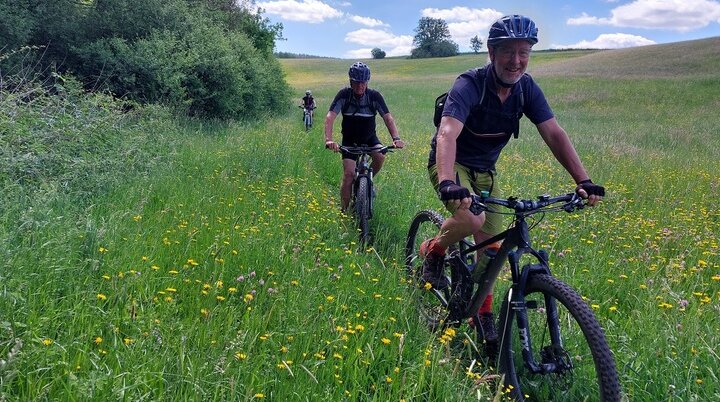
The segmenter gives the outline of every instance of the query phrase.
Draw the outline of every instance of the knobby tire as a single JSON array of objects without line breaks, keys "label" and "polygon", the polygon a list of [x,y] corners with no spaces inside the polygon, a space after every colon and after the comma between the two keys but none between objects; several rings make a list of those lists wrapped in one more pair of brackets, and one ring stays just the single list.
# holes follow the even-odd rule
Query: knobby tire
[{"label": "knobby tire", "polygon": [[498,329],[502,336],[500,340],[500,371],[505,377],[504,389],[515,400],[589,401],[621,401],[621,393],[614,359],[606,341],[603,331],[587,303],[570,287],[558,279],[549,275],[539,274],[531,276],[528,280],[525,292],[529,330],[529,336],[534,357],[539,364],[543,362],[540,352],[545,350],[546,355],[550,351],[546,309],[548,299],[555,299],[557,305],[563,350],[559,355],[565,355],[573,367],[561,373],[543,374],[533,374],[526,368],[521,352],[519,332],[517,324],[517,311],[509,307],[507,295],[502,304]]},{"label": "knobby tire", "polygon": [[368,177],[358,177],[357,189],[355,195],[355,211],[359,229],[360,243],[364,245],[368,243],[370,239],[369,218],[370,220],[370,195]]}]

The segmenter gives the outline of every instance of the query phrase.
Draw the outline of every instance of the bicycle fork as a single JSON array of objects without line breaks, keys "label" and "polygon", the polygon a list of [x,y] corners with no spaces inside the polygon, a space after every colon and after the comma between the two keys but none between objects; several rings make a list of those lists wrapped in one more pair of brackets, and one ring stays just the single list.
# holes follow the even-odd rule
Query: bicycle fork
[{"label": "bicycle fork", "polygon": [[544,250],[540,250],[537,255],[539,263],[525,265],[522,270],[518,270],[519,260],[521,253],[510,253],[509,258],[512,273],[520,273],[520,277],[509,293],[509,305],[515,315],[517,324],[522,356],[525,366],[531,373],[536,374],[561,373],[572,369],[572,361],[566,358],[560,333],[559,317],[556,300],[548,295],[544,295],[546,322],[546,328],[549,334],[551,344],[540,351],[541,362],[536,361],[533,351],[532,340],[529,327],[528,310],[534,310],[538,308],[537,301],[525,301],[525,287],[530,276],[538,273],[550,274],[549,268],[547,264],[547,254]]}]

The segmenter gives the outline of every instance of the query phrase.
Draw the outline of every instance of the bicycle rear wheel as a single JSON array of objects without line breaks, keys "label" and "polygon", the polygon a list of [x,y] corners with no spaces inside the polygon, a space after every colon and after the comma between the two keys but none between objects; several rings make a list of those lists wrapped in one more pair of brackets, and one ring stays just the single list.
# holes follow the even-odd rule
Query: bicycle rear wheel
[{"label": "bicycle rear wheel", "polygon": [[[505,375],[505,389],[515,400],[580,401],[619,401],[621,397],[620,387],[614,360],[601,328],[589,307],[575,291],[566,284],[554,277],[542,274],[529,277],[525,291],[525,308],[512,308],[508,300],[509,292],[502,304],[499,330],[502,335],[500,342],[500,372]],[[552,373],[532,373],[525,363],[523,356],[523,340],[531,344],[532,354],[537,364],[555,364],[559,367]],[[552,304],[556,305],[559,323],[560,341],[552,343],[548,323],[548,311],[552,311]],[[526,314],[528,323],[528,333],[520,335],[517,323],[519,314]]]},{"label": "bicycle rear wheel", "polygon": [[[423,265],[424,259],[419,252],[421,243],[425,240],[436,236],[444,220],[440,214],[431,210],[422,210],[416,214],[410,226],[406,241],[405,252],[405,263],[408,280],[413,290],[412,298],[416,301],[421,320],[426,324],[431,331],[440,330],[444,325],[449,313],[449,303],[452,285],[440,290],[429,288],[423,278]],[[450,266],[446,264],[445,274],[450,282]]]},{"label": "bicycle rear wheel", "polygon": [[306,131],[309,131],[312,125],[312,116],[310,113],[306,113],[305,116],[304,120],[305,128]]},{"label": "bicycle rear wheel", "polygon": [[370,197],[368,177],[361,176],[358,178],[357,189],[355,195],[355,211],[359,229],[360,243],[364,245],[368,243],[370,239],[369,218],[370,220]]}]

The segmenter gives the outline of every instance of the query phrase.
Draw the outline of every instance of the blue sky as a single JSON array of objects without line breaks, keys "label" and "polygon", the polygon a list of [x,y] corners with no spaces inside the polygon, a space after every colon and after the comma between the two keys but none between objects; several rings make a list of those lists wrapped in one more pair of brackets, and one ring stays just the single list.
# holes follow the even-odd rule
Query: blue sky
[{"label": "blue sky", "polygon": [[501,16],[509,14],[524,14],[534,19],[539,29],[540,40],[534,49],[569,48],[618,48],[665,43],[720,36],[720,0],[550,0],[522,1],[515,0],[477,1],[461,0],[237,0],[245,4],[252,3],[263,10],[262,15],[274,23],[282,23],[284,40],[277,42],[275,51],[350,59],[371,57],[370,50],[376,47],[386,52],[387,56],[409,55],[419,19],[423,17],[441,18],[447,22],[453,39],[460,47],[460,51],[470,51],[470,38],[477,34],[484,44],[490,25]]}]

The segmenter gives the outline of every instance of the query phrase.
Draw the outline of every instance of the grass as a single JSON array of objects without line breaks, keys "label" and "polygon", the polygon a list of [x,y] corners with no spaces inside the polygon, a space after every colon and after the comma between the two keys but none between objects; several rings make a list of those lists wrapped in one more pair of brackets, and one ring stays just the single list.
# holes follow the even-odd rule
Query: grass
[{"label": "grass", "polygon": [[[430,187],[425,168],[432,128],[432,102],[462,70],[484,62],[483,55],[435,60],[371,60],[371,87],[382,90],[408,148],[390,154],[378,181],[374,250],[358,250],[353,222],[338,212],[339,157],[324,150],[321,123],[305,134],[298,108],[289,106],[287,115],[256,123],[182,122],[155,108],[120,116],[104,100],[25,104],[2,92],[0,251],[3,261],[0,284],[0,398],[10,400],[255,400],[493,400],[491,385],[478,380],[493,369],[470,363],[465,329],[436,336],[423,328],[416,316],[403,279],[402,244],[411,218],[419,208],[441,209]],[[614,52],[536,53],[529,71],[537,78],[595,181],[606,185],[609,195],[601,206],[577,215],[549,215],[535,231],[536,244],[550,251],[554,272],[585,296],[606,330],[628,400],[714,400],[720,396],[720,381],[716,378],[720,287],[718,188],[717,94],[720,84],[706,67],[680,77],[658,73],[623,78],[601,74]],[[528,123],[523,124],[520,139],[511,141],[498,164],[504,194],[521,196],[568,191],[573,185]],[[349,60],[281,60],[298,99],[310,88],[318,101],[318,123],[337,90],[345,85]],[[637,48],[635,63],[680,51],[693,54],[703,67],[718,54],[700,41],[664,47]],[[576,74],[578,66],[594,65],[598,72]],[[682,63],[673,65],[680,73],[689,71]],[[380,139],[390,139],[381,124]]]}]

